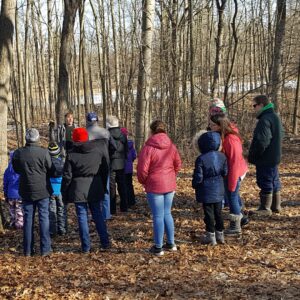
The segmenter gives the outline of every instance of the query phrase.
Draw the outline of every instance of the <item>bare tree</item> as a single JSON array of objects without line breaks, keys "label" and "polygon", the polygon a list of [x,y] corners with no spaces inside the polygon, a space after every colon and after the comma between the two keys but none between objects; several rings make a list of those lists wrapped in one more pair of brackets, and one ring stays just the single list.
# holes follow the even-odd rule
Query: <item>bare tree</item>
[{"label": "bare tree", "polygon": [[280,103],[278,98],[280,97],[281,81],[281,76],[282,70],[281,66],[282,62],[282,57],[283,43],[285,34],[286,16],[286,0],[277,0],[276,19],[275,37],[274,48],[274,53],[272,66],[271,81],[271,94],[272,100],[275,104],[275,108],[278,112],[280,109]]},{"label": "bare tree", "polygon": [[144,0],[143,4],[142,27],[141,44],[139,65],[138,82],[137,88],[136,111],[136,147],[138,151],[141,149],[142,145],[146,138],[147,134],[147,127],[149,124],[149,102],[151,82],[151,61],[152,45],[153,25],[155,2],[154,0]]},{"label": "bare tree", "polygon": [[58,97],[56,105],[56,115],[57,123],[62,123],[64,119],[64,115],[65,111],[69,106],[69,88],[70,68],[72,55],[72,51],[73,33],[76,14],[80,6],[81,0],[64,0],[64,18],[62,31],[61,36],[61,41],[59,63],[59,72],[58,89],[57,93]]}]

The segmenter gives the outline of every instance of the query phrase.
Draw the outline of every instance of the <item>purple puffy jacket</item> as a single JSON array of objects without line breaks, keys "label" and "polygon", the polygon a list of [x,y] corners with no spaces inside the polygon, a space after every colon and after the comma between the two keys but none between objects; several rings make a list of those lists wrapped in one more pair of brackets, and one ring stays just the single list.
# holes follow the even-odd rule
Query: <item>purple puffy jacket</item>
[{"label": "purple puffy jacket", "polygon": [[132,140],[128,140],[128,147],[127,160],[125,166],[125,174],[129,174],[133,173],[133,162],[136,158],[137,157],[135,148],[134,147],[134,142]]}]

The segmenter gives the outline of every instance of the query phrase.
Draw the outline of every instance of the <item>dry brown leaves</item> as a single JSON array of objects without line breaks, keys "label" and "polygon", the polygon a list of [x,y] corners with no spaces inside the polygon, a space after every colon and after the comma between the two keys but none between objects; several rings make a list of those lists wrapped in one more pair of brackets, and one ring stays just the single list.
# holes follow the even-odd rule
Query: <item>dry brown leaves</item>
[{"label": "dry brown leaves", "polygon": [[[87,255],[79,254],[80,245],[74,210],[71,210],[70,235],[65,238],[56,238],[53,242],[54,254],[47,258],[36,256],[27,259],[22,256],[22,232],[8,230],[0,236],[0,299],[163,299],[300,299],[300,238],[299,234],[300,222],[300,184],[299,145],[289,145],[280,169],[283,188],[283,213],[264,220],[252,220],[239,238],[227,238],[226,245],[213,247],[200,245],[199,237],[204,230],[201,207],[195,203],[191,182],[192,166],[186,166],[182,171],[178,180],[178,189],[174,204],[173,212],[176,228],[176,240],[180,250],[176,253],[168,253],[160,258],[153,257],[145,251],[152,245],[152,232],[150,215],[141,185],[135,184],[138,200],[136,209],[127,214],[120,214],[107,224],[112,238],[113,249],[107,252],[98,251],[99,240],[91,223],[91,233],[93,252]],[[247,209],[256,209],[258,190],[255,183],[254,169],[252,167],[242,186],[242,196],[246,203]]]}]

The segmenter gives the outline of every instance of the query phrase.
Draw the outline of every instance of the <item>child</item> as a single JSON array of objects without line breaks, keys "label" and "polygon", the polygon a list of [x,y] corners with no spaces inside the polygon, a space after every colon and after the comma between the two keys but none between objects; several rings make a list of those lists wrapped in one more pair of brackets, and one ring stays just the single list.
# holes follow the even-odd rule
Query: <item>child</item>
[{"label": "child", "polygon": [[[128,139],[128,146],[127,159],[125,165],[125,180],[127,188],[128,206],[131,207],[135,205],[136,203],[132,179],[133,173],[133,163],[137,156],[136,151],[134,147],[134,143],[132,140]],[[125,128],[121,128],[121,132],[128,137],[128,130]]]},{"label": "child", "polygon": [[219,133],[210,131],[201,135],[198,140],[198,147],[201,153],[197,158],[195,163],[195,167],[193,175],[192,185],[195,190],[197,202],[203,203],[204,216],[204,220],[206,227],[206,235],[202,242],[205,244],[216,245],[217,241],[222,244],[224,244],[224,235],[223,231],[224,227],[222,213],[222,202],[224,198],[224,184],[223,177],[226,176],[228,171],[226,158],[224,154],[218,151],[221,143],[221,138]]},{"label": "child", "polygon": [[14,152],[12,151],[10,154],[10,160],[7,168],[5,171],[3,179],[3,186],[4,194],[5,198],[9,205],[10,217],[10,226],[19,229],[23,228],[23,217],[22,204],[22,200],[19,194],[19,176],[14,170],[12,166],[11,160]]},{"label": "child", "polygon": [[50,180],[52,186],[53,192],[52,196],[50,198],[49,212],[50,230],[50,234],[53,238],[56,234],[61,235],[66,235],[66,220],[65,209],[62,198],[61,191],[61,186],[63,171],[64,163],[62,157],[60,157],[60,147],[54,142],[50,142],[48,148],[48,150],[51,157],[52,163],[55,169],[54,176]]}]

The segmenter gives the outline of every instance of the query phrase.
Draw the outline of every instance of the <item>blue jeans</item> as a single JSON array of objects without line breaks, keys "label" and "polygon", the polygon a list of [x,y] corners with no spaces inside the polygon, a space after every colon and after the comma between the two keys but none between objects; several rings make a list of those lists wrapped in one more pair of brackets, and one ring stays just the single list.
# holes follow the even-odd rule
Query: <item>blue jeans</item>
[{"label": "blue jeans", "polygon": [[225,198],[227,201],[229,205],[229,209],[231,214],[238,215],[240,215],[242,207],[242,202],[240,197],[239,192],[241,181],[241,179],[239,178],[237,183],[235,191],[232,192],[228,190],[228,181],[226,180],[224,181],[225,187]]},{"label": "blue jeans", "polygon": [[152,213],[153,221],[154,242],[156,247],[161,248],[163,245],[164,230],[166,229],[167,243],[170,244],[174,244],[174,222],[173,218],[171,214],[171,210],[173,199],[175,192],[171,192],[163,194],[147,193],[147,199]]},{"label": "blue jeans", "polygon": [[53,195],[50,197],[49,210],[50,230],[50,234],[52,235],[61,234],[65,234],[66,232],[66,217],[65,210],[61,195]]},{"label": "blue jeans", "polygon": [[89,252],[91,247],[90,243],[90,239],[88,221],[88,206],[90,210],[94,221],[96,226],[96,229],[100,238],[101,245],[105,248],[109,245],[109,239],[105,222],[102,214],[100,205],[100,201],[96,202],[87,203],[85,202],[75,203],[77,218],[78,219],[79,231],[81,241],[82,251],[85,252]]},{"label": "blue jeans", "polygon": [[110,178],[108,175],[107,184],[107,192],[104,196],[103,202],[102,200],[101,202],[101,206],[103,217],[106,220],[111,219],[110,206]]},{"label": "blue jeans", "polygon": [[23,234],[23,239],[24,255],[28,256],[34,254],[34,220],[36,208],[38,209],[39,224],[40,240],[40,245],[41,255],[45,255],[51,252],[51,243],[49,229],[49,198],[39,200],[35,201],[29,201],[23,200],[24,221]]},{"label": "blue jeans", "polygon": [[280,191],[281,187],[281,183],[279,177],[278,166],[272,167],[264,167],[256,166],[256,178],[258,187],[261,189],[261,192],[266,194],[274,192]]}]

